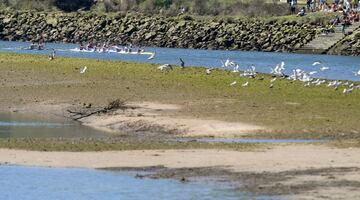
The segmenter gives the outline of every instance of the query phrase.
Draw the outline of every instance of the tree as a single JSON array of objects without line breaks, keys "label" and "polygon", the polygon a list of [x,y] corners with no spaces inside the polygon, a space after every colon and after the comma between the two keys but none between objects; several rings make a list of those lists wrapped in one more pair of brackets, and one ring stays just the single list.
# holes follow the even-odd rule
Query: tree
[{"label": "tree", "polygon": [[163,7],[167,8],[172,4],[172,0],[155,0],[155,6],[158,7]]},{"label": "tree", "polygon": [[202,0],[194,0],[193,3],[193,12],[199,14],[199,15],[203,15],[206,14],[207,10],[207,2]]},{"label": "tree", "polygon": [[93,0],[55,0],[55,5],[60,9],[67,12],[76,11],[82,8],[85,8],[87,11],[93,5],[95,1]]}]

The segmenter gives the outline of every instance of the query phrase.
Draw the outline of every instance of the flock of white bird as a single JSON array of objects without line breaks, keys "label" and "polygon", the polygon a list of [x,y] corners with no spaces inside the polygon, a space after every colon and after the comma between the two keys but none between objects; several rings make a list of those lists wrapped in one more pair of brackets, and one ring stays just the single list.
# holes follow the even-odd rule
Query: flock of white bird
[{"label": "flock of white bird", "polygon": [[[343,94],[348,94],[354,91],[354,89],[360,89],[360,85],[356,85],[353,83],[338,81],[339,80],[332,81],[321,79],[316,79],[312,77],[312,75],[331,69],[322,63],[317,61],[312,64],[312,66],[319,66],[318,71],[313,71],[307,72],[301,69],[294,69],[292,75],[287,75],[284,73],[285,69],[285,62],[282,62],[276,66],[274,68],[270,67],[270,74],[274,77],[270,81],[269,88],[273,88],[277,80],[282,79],[286,79],[295,81],[299,81],[303,82],[305,87],[326,85],[326,87],[337,89],[342,86],[344,87]],[[234,73],[239,73],[241,77],[245,77],[254,79],[257,76],[256,67],[253,65],[243,71],[240,71],[240,67],[238,63],[229,59],[225,61],[221,60],[222,66],[223,69],[230,70]],[[163,72],[167,72],[173,69],[170,64],[165,64],[158,67],[159,70]],[[207,75],[212,74],[213,68],[206,68],[205,72]],[[242,87],[250,87],[249,81],[241,84]],[[229,86],[234,86],[238,84],[238,81],[233,81]],[[185,62],[180,58],[182,69],[185,65]],[[360,76],[360,70],[356,72],[353,72],[355,76]],[[260,77],[256,80],[264,80],[264,77]]]},{"label": "flock of white bird", "polygon": [[[316,79],[311,76],[318,73],[318,71],[307,72],[301,69],[295,69],[292,74],[288,76],[284,73],[285,68],[285,64],[283,61],[274,68],[270,67],[270,74],[274,77],[270,81],[269,88],[273,88],[277,80],[282,78],[286,78],[290,80],[303,82],[305,87],[314,86],[319,86],[327,83],[326,87],[338,89],[340,86],[344,86],[343,94],[348,94],[354,91],[354,89],[360,89],[360,85],[356,85],[353,83],[339,81],[337,80],[331,81]],[[257,73],[256,71],[256,67],[253,65],[243,71],[240,71],[240,67],[238,63],[229,59],[225,61],[221,60],[222,65],[221,67],[227,70],[230,70],[234,73],[240,73],[240,77],[256,78]],[[322,72],[331,69],[318,61],[317,61],[312,64],[312,66],[320,66],[319,69]],[[167,72],[173,69],[172,65],[168,64],[165,64],[158,67],[159,70],[163,72]],[[54,60],[56,53],[54,49],[49,56],[49,60]],[[83,74],[87,71],[88,67],[84,66],[80,68],[80,73]],[[206,68],[205,74],[209,75],[213,72],[213,68]],[[179,57],[181,69],[185,67],[185,61]],[[155,58],[156,54],[155,51],[147,60],[151,60]],[[241,84],[242,87],[246,87],[250,86],[248,81]],[[238,84],[238,81],[233,81],[229,86],[234,86]],[[360,68],[357,72],[353,72],[355,76],[360,76]],[[260,77],[256,80],[264,80],[264,77]]]}]

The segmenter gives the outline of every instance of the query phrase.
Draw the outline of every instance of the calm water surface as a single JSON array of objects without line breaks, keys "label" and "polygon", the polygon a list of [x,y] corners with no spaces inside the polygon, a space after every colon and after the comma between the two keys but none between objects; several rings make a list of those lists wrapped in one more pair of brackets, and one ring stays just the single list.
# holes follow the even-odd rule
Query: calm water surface
[{"label": "calm water surface", "polygon": [[63,199],[90,200],[107,200],[111,199],[122,200],[190,200],[215,200],[256,199],[260,200],[279,199],[274,197],[256,196],[238,192],[233,189],[228,185],[224,184],[220,185],[209,181],[194,181],[183,183],[176,180],[160,179],[161,180],[143,179],[134,178],[134,174],[122,172],[113,172],[84,169],[40,168],[32,167],[10,166],[0,166],[0,192],[2,200],[12,200],[16,199],[27,200],[51,200]]},{"label": "calm water surface", "polygon": [[39,115],[35,115],[14,113],[0,113],[0,138],[21,138],[25,137],[42,138],[61,137],[68,138],[91,137],[104,137],[109,136],[107,133],[90,128],[82,125],[74,121],[63,118],[52,117]]},{"label": "calm water surface", "polygon": [[[188,66],[221,67],[221,59],[230,59],[239,63],[242,70],[247,69],[250,65],[255,64],[257,72],[270,73],[270,67],[274,67],[282,61],[286,62],[286,73],[291,74],[293,69],[301,69],[307,71],[319,71],[314,77],[333,79],[360,81],[360,77],[354,76],[353,71],[360,71],[360,57],[321,55],[295,54],[285,53],[263,52],[230,51],[212,50],[178,49],[180,48],[146,48],[146,52],[156,52],[156,58],[153,60],[148,60],[148,55],[128,55],[113,53],[90,53],[69,51],[79,46],[74,44],[52,43],[48,43],[47,48],[56,48],[58,56],[66,57],[89,58],[109,60],[118,60],[136,62],[164,64],[166,63],[179,65],[179,57],[183,58]],[[24,50],[21,48],[27,48],[30,43],[22,42],[14,42],[0,41],[0,52],[12,52],[30,54],[49,54],[51,50],[37,51]],[[327,67],[331,69],[320,73],[320,66],[311,66],[314,61],[320,61]]]}]

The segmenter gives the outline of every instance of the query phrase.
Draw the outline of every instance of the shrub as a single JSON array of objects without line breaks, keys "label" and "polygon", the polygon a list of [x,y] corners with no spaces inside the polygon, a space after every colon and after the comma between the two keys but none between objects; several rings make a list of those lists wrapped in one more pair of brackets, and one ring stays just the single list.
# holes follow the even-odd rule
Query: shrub
[{"label": "shrub", "polygon": [[59,9],[67,12],[76,11],[80,9],[84,9],[88,10],[93,5],[94,1],[92,0],[55,0],[55,6],[59,8]]}]

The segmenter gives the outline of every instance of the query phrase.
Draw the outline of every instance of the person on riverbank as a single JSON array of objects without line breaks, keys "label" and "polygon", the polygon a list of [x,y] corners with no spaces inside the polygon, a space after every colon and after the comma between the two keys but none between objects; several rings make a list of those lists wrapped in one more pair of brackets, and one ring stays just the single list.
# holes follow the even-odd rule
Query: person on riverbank
[{"label": "person on riverbank", "polygon": [[344,18],[341,24],[341,32],[345,35],[346,35],[346,31],[345,31],[348,21],[347,17],[345,18]]},{"label": "person on riverbank", "polygon": [[331,24],[335,26],[336,26],[341,23],[340,18],[339,16],[336,16],[334,20],[331,21]]},{"label": "person on riverbank", "polygon": [[356,10],[358,8],[359,0],[352,0],[352,9]]},{"label": "person on riverbank", "polygon": [[80,50],[84,50],[85,48],[84,44],[82,43],[84,42],[80,42],[79,47]]},{"label": "person on riverbank", "polygon": [[359,15],[355,10],[351,10],[349,14],[349,22],[352,23],[359,22]]},{"label": "person on riverbank", "polygon": [[38,47],[37,51],[38,50],[44,50],[45,48],[45,43],[43,42],[39,42]]},{"label": "person on riverbank", "polygon": [[297,2],[297,0],[290,0],[290,4],[289,2],[290,6],[290,11],[291,15],[295,14]]},{"label": "person on riverbank", "polygon": [[38,49],[38,45],[33,42],[32,42],[30,46],[29,47],[30,50],[34,50]]},{"label": "person on riverbank", "polygon": [[311,11],[311,4],[312,0],[307,0],[306,2],[308,12],[309,11]]},{"label": "person on riverbank", "polygon": [[301,17],[304,16],[305,16],[305,7],[302,7],[302,8],[297,15]]},{"label": "person on riverbank", "polygon": [[322,12],[325,8],[326,2],[326,0],[320,0],[319,2],[320,6],[319,4],[320,8],[320,9]]}]

